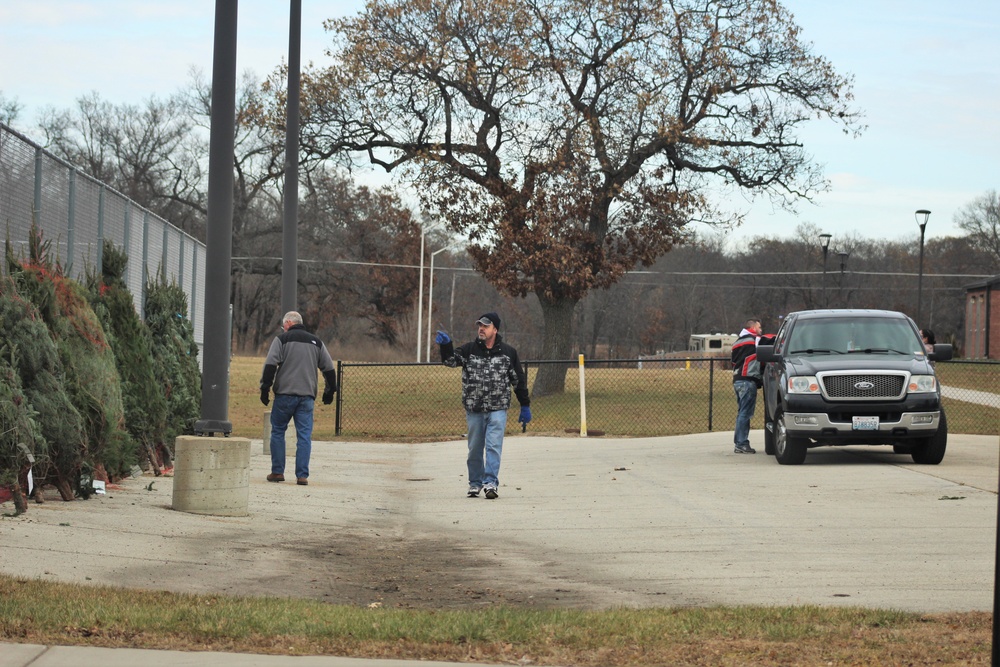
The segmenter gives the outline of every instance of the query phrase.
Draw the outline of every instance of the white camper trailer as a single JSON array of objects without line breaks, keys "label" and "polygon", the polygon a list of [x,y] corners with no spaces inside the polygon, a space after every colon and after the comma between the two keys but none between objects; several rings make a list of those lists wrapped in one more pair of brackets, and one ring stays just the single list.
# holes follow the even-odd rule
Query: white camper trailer
[{"label": "white camper trailer", "polygon": [[738,336],[734,334],[711,333],[713,334],[695,334],[690,336],[688,351],[708,355],[730,355],[733,343],[737,340]]}]

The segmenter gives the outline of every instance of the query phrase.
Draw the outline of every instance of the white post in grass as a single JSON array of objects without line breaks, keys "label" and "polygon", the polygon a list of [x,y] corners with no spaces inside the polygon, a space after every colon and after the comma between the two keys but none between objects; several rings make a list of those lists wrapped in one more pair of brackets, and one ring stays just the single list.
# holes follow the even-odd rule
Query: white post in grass
[{"label": "white post in grass", "polygon": [[579,372],[580,394],[580,412],[581,416],[580,437],[587,437],[586,414],[585,383],[585,373],[584,354],[579,354]]}]

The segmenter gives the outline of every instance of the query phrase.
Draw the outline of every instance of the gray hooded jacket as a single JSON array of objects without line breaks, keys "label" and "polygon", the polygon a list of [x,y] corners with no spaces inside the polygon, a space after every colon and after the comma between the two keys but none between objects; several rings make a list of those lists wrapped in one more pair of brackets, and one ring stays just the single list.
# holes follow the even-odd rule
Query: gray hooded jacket
[{"label": "gray hooded jacket", "polygon": [[286,331],[277,336],[272,343],[266,358],[260,385],[262,389],[269,389],[273,385],[274,395],[287,395],[316,397],[318,384],[317,375],[317,368],[323,373],[327,389],[337,390],[336,371],[331,357],[324,343],[317,337],[305,329],[303,325],[293,325]]}]

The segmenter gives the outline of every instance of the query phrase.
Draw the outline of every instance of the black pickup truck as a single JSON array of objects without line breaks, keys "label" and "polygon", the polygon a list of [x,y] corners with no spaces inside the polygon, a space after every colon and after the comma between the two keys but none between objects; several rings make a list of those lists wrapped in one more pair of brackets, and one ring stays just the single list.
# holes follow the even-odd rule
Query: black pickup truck
[{"label": "black pickup truck", "polygon": [[910,454],[917,464],[939,464],[943,459],[947,444],[947,422],[932,361],[952,359],[952,345],[936,344],[931,354],[926,352],[916,325],[908,316],[895,311],[845,309],[790,312],[784,319],[772,345],[758,345],[756,358],[762,363],[765,416],[765,452],[775,456],[778,463],[788,465],[803,464],[808,448],[833,445],[891,445],[897,453]]}]

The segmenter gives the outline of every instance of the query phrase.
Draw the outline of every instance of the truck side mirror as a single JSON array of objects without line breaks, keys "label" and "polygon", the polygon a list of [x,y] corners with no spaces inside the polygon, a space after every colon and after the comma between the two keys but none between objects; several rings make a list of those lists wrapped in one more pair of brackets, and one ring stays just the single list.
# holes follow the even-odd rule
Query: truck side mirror
[{"label": "truck side mirror", "polygon": [[764,363],[776,361],[780,360],[781,356],[775,353],[773,345],[758,345],[756,348],[756,357],[759,362]]},{"label": "truck side mirror", "polygon": [[928,359],[934,361],[947,361],[953,359],[953,346],[950,344],[934,344],[934,351],[928,355]]}]

